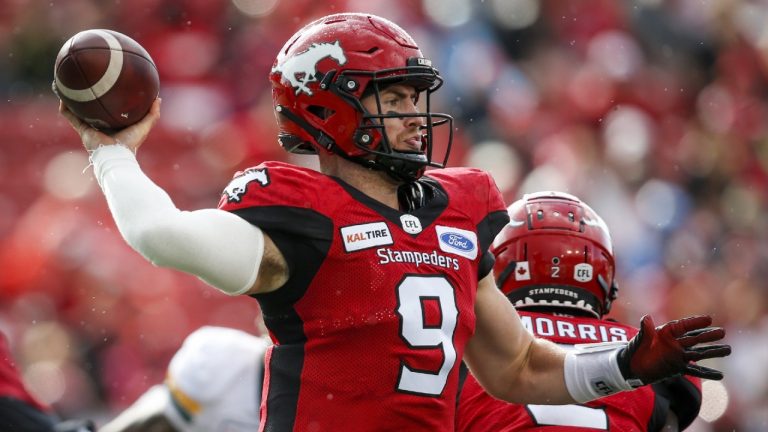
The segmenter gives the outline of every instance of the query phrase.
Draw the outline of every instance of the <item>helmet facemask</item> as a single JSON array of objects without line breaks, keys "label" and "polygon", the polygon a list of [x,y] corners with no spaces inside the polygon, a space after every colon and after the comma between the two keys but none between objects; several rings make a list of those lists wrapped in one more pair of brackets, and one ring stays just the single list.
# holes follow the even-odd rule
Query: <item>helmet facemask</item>
[{"label": "helmet facemask", "polygon": [[[359,124],[353,136],[354,146],[365,153],[360,156],[350,156],[339,152],[341,156],[372,169],[382,170],[398,181],[409,182],[418,179],[424,172],[427,166],[442,168],[446,166],[452,140],[452,117],[446,114],[431,112],[431,95],[441,87],[443,82],[436,70],[429,66],[428,60],[420,58],[411,58],[408,62],[411,66],[373,71],[345,71],[340,73],[332,90],[362,113]],[[395,149],[387,136],[385,128],[385,119],[419,118],[423,120],[420,127],[422,146],[420,151],[399,151]],[[416,113],[383,112],[380,94],[388,87],[395,84],[399,84],[413,86],[417,93],[419,103],[423,105]],[[443,159],[439,161],[433,161],[433,145],[434,129],[441,126],[447,127],[448,143]],[[371,94],[376,102],[376,112],[371,112],[364,107],[361,100]],[[361,82],[368,82],[366,89],[359,98],[351,92]]]}]

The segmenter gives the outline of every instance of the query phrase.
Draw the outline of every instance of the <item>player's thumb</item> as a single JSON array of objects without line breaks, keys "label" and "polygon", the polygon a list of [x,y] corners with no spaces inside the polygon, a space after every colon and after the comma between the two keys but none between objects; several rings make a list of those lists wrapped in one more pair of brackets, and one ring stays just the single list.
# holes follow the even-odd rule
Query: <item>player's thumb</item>
[{"label": "player's thumb", "polygon": [[82,128],[85,127],[84,122],[74,115],[66,106],[62,101],[60,101],[58,110],[61,115],[66,119],[75,130],[78,134],[82,134]]},{"label": "player's thumb", "polygon": [[655,324],[652,317],[649,315],[644,315],[641,319],[641,331],[645,333],[647,335],[652,335],[655,329]]}]

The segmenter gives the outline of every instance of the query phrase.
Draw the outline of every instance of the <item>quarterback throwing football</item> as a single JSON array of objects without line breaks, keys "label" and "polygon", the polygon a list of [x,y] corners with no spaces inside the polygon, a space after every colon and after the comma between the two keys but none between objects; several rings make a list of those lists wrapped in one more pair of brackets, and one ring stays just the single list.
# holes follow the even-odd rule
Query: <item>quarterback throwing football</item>
[{"label": "quarterback throwing football", "polygon": [[[278,162],[268,162],[239,172],[225,189],[217,208],[180,212],[169,196],[143,173],[134,155],[161,114],[158,100],[144,120],[113,135],[101,134],[62,109],[90,152],[95,174],[124,240],[152,263],[191,273],[228,294],[254,296],[259,302],[274,344],[267,352],[264,396],[261,403],[261,429],[267,431],[375,431],[386,430],[433,431],[453,429],[460,362],[464,359],[483,388],[499,399],[524,403],[561,404],[584,402],[685,372],[719,380],[720,372],[690,366],[689,361],[728,355],[729,346],[699,346],[723,338],[722,328],[707,329],[712,319],[700,316],[646,329],[627,344],[572,353],[526,331],[517,312],[495,285],[489,245],[509,219],[500,193],[489,173],[474,169],[445,168],[453,126],[451,116],[432,111],[430,96],[441,88],[442,77],[411,37],[396,24],[374,15],[343,13],[322,17],[299,30],[278,53],[270,75],[279,142],[289,152],[318,154],[320,172]],[[434,142],[439,135],[447,139],[440,145]]]}]

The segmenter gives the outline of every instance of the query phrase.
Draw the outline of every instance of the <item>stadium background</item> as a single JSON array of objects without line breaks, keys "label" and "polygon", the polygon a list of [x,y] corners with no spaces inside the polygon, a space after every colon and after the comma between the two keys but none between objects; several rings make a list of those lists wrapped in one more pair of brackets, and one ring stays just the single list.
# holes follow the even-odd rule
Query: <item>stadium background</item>
[{"label": "stadium background", "polygon": [[558,188],[578,195],[604,216],[613,233],[619,264],[620,297],[613,316],[634,325],[645,312],[660,321],[706,312],[727,328],[734,355],[710,364],[726,372],[723,383],[707,383],[704,410],[691,431],[768,431],[768,219],[768,107],[766,100],[768,61],[767,1],[695,0],[580,1],[496,0],[350,1],[204,0],[57,1],[0,0],[0,179],[0,329],[8,335],[30,389],[66,417],[90,417],[101,423],[163,377],[164,367],[185,336],[203,324],[227,325],[259,333],[257,302],[247,298],[228,298],[188,275],[152,267],[123,243],[112,221],[75,134],[57,114],[57,101],[50,90],[53,62],[62,43],[79,30],[105,27],[126,33],[146,47],[160,68],[163,119],[139,154],[144,169],[184,210],[213,206],[234,171],[269,158],[313,166],[313,159],[288,157],[277,145],[267,75],[277,50],[298,27],[323,14],[342,11],[367,11],[392,19],[410,32],[447,79],[435,106],[456,117],[456,137],[450,164],[480,167],[492,172],[509,203],[529,191]]}]

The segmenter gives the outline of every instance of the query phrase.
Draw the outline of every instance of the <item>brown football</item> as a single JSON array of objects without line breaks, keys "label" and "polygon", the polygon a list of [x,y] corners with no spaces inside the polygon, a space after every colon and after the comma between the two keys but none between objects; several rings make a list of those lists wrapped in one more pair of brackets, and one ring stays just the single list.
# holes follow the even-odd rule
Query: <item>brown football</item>
[{"label": "brown football", "polygon": [[130,37],[116,31],[101,29],[92,29],[78,33],[70,38],[62,47],[55,61],[53,90],[71,112],[94,127],[109,132],[115,131],[136,123],[145,116],[159,92],[159,75],[155,64],[146,50]]}]

